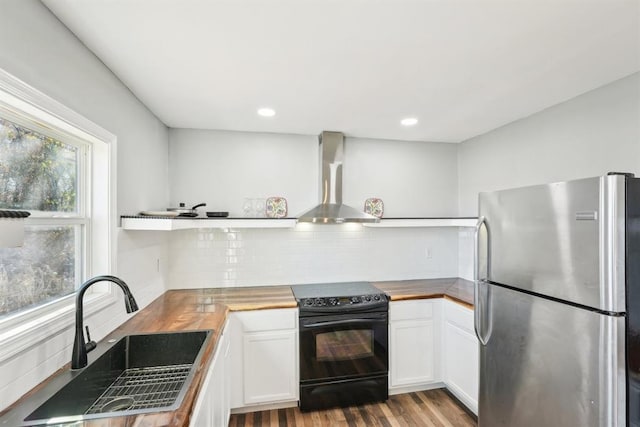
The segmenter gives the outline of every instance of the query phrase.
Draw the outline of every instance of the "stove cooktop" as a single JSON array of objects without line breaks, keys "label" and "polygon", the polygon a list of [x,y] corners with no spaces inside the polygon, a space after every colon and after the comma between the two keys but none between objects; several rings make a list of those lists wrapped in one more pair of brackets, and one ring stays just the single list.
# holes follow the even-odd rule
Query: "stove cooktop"
[{"label": "stove cooktop", "polygon": [[368,282],[343,282],[339,283],[324,283],[300,285],[292,285],[291,288],[297,300],[308,298],[348,297],[353,296],[359,296],[380,294],[384,293],[372,285]]},{"label": "stove cooktop", "polygon": [[388,298],[383,292],[367,282],[344,282],[342,283],[327,283],[303,285],[293,285],[291,288],[300,308],[299,316],[305,316],[316,314],[333,314],[343,312],[349,312],[355,310],[362,312],[363,310],[378,311],[386,311],[388,307]]}]

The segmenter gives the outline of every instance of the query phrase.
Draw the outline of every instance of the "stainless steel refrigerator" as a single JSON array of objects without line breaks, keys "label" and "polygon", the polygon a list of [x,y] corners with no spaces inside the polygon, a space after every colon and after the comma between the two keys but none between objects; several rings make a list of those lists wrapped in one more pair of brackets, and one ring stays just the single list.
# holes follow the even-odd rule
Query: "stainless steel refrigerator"
[{"label": "stainless steel refrigerator", "polygon": [[640,427],[640,180],[629,174],[612,173],[606,176],[479,194],[480,217],[476,231],[476,295],[475,326],[480,345],[479,427],[560,427],[621,426]]}]

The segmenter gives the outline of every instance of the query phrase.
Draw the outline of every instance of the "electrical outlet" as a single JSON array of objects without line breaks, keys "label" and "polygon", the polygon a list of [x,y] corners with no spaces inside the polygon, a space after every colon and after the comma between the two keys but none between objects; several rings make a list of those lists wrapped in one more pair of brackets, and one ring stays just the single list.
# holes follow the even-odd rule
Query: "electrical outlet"
[{"label": "electrical outlet", "polygon": [[426,248],[425,253],[426,260],[427,259],[432,259],[432,249],[430,248]]}]

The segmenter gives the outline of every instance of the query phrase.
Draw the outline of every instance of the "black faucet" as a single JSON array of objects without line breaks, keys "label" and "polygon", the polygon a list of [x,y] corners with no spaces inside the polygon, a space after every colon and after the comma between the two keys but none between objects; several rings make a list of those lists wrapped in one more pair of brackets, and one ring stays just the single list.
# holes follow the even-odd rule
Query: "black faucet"
[{"label": "black faucet", "polygon": [[88,342],[84,343],[83,324],[83,298],[84,294],[89,287],[97,282],[108,281],[116,284],[123,290],[125,298],[125,305],[127,313],[131,313],[138,310],[138,306],[127,284],[118,277],[105,275],[103,276],[97,276],[84,282],[78,291],[76,299],[76,316],[75,335],[71,363],[71,369],[80,369],[86,367],[87,363],[87,353],[96,348],[96,343],[90,339],[88,328],[87,329],[87,336]]}]

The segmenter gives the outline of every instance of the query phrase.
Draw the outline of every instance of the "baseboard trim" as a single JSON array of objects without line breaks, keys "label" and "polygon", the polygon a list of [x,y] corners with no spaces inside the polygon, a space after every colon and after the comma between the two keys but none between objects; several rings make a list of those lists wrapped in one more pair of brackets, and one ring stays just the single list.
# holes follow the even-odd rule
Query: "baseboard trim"
[{"label": "baseboard trim", "polygon": [[231,414],[240,414],[252,412],[264,411],[278,409],[282,409],[294,407],[298,406],[299,400],[293,401],[288,401],[248,406],[237,408],[231,408]]},{"label": "baseboard trim", "polygon": [[430,390],[435,389],[441,388],[445,388],[445,384],[442,382],[435,382],[433,383],[427,383],[411,385],[403,386],[397,386],[389,389],[389,395],[394,395],[413,392]]},{"label": "baseboard trim", "polygon": [[463,402],[453,393],[447,388],[443,386],[443,389],[447,395],[448,395],[459,404],[460,404],[463,409],[477,422],[478,420],[477,414],[476,414]]}]

